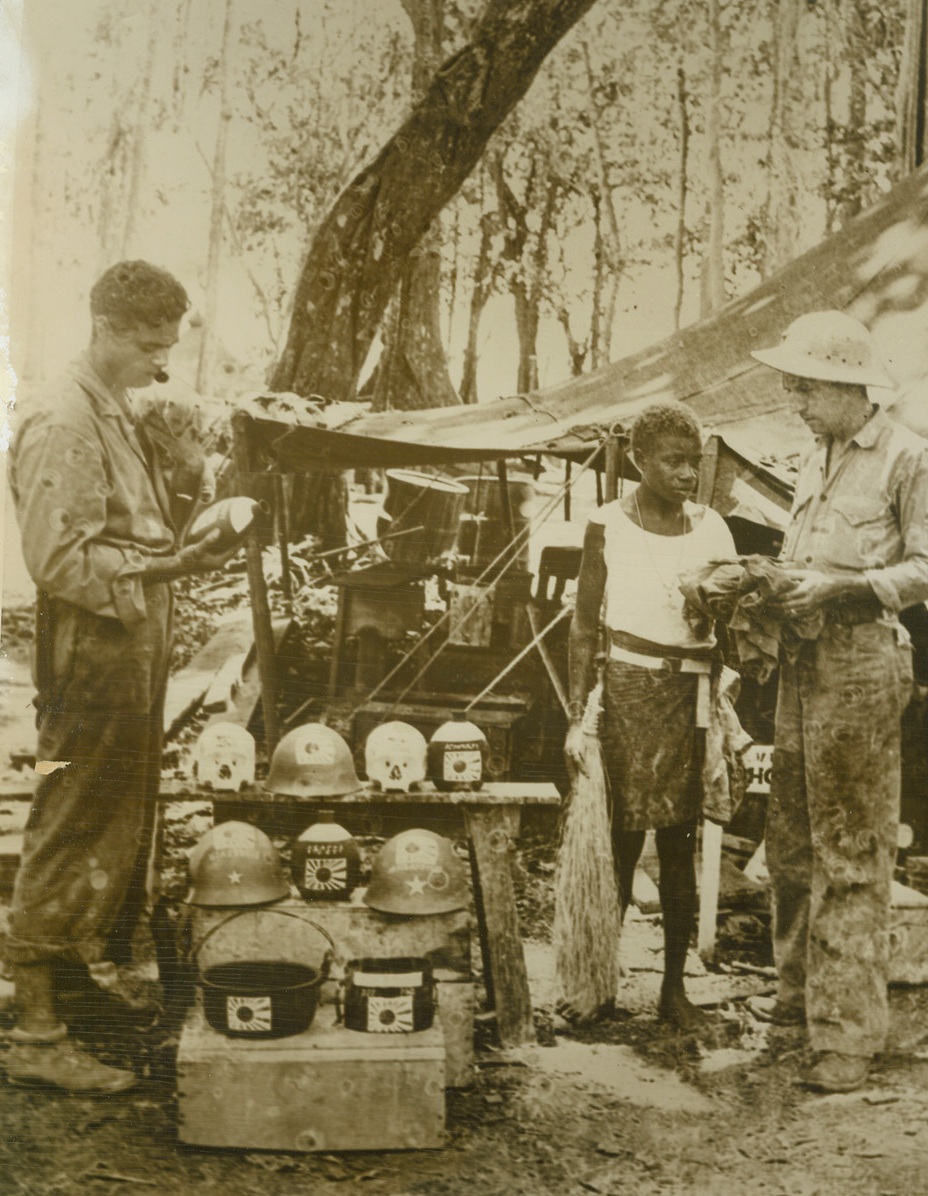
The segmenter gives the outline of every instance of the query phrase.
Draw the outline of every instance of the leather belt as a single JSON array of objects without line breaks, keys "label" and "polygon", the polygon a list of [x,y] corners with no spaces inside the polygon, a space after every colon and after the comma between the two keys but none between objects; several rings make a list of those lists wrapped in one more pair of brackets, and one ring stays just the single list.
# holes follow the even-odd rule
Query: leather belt
[{"label": "leather belt", "polygon": [[712,662],[708,660],[680,657],[662,657],[647,655],[628,650],[614,643],[610,649],[610,658],[653,670],[702,674],[710,674],[712,669]]},{"label": "leather belt", "polygon": [[877,600],[862,599],[848,602],[838,601],[824,606],[825,621],[845,626],[854,626],[879,620],[883,617],[884,610]]},{"label": "leather belt", "polygon": [[[665,671],[697,675],[696,721],[697,728],[706,728],[709,722],[710,696],[710,681],[713,665],[714,649],[695,650],[693,655],[686,655],[686,649],[663,647],[624,633],[613,631],[609,655],[610,659],[657,671]],[[638,651],[625,645],[629,643],[648,649],[653,647],[655,651]]]}]

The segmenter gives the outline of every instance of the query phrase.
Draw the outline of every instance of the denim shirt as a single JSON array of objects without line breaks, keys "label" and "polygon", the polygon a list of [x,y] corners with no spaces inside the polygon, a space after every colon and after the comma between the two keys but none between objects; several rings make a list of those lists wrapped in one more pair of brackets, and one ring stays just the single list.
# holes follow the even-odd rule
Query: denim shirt
[{"label": "denim shirt", "polygon": [[828,439],[820,438],[802,461],[781,557],[805,568],[828,571],[863,573],[882,606],[893,613],[928,599],[928,443],[894,422],[879,408],[836,458],[826,476]]},{"label": "denim shirt", "polygon": [[160,465],[140,438],[130,411],[107,388],[84,356],[73,362],[64,375],[32,397],[17,401],[17,424],[10,452],[10,483],[21,533],[24,560],[37,589],[100,615],[118,618],[128,628],[143,622],[147,614],[144,588],[138,571],[153,559],[173,553],[176,538],[170,515],[169,496]]}]

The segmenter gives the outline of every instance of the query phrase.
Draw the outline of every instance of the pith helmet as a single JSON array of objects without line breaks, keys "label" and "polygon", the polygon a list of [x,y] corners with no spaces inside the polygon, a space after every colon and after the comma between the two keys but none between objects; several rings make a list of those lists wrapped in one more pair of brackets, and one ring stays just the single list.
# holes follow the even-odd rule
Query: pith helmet
[{"label": "pith helmet", "polygon": [[353,793],[361,787],[348,744],[335,730],[320,723],[309,723],[288,732],[280,741],[274,751],[266,785],[267,789],[277,794],[299,797],[330,797]]},{"label": "pith helmet", "polygon": [[792,322],[783,333],[780,344],[770,349],[753,351],[751,355],[757,360],[782,372],[799,377],[843,383],[853,383],[892,389],[896,387],[877,356],[869,330],[861,322],[841,311],[821,311],[804,314]]},{"label": "pith helmet", "polygon": [[369,779],[385,791],[409,792],[412,787],[426,778],[427,741],[419,730],[407,723],[395,720],[377,726],[369,734],[365,744],[365,769]]},{"label": "pith helmet", "polygon": [[469,899],[465,869],[448,840],[430,830],[414,829],[401,832],[385,843],[373,862],[370,882],[363,899],[369,907],[383,912],[407,915],[437,914],[465,908]]},{"label": "pith helmet", "polygon": [[198,739],[195,752],[194,768],[198,783],[219,791],[238,791],[244,784],[253,784],[255,777],[255,742],[253,736],[242,726],[228,722],[217,722],[207,726]]},{"label": "pith helmet", "polygon": [[290,892],[289,884],[279,855],[267,835],[258,828],[246,823],[227,821],[214,827],[203,835],[191,854],[189,864],[191,887],[187,900],[191,905],[218,907],[261,905],[287,897]]}]

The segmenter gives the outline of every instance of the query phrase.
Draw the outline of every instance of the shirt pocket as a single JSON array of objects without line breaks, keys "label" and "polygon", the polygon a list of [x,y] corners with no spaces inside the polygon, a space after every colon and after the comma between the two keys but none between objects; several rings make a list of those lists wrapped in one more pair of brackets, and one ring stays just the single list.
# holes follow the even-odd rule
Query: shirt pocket
[{"label": "shirt pocket", "polygon": [[890,513],[887,504],[878,499],[856,496],[837,496],[831,504],[834,513],[833,538],[828,555],[833,564],[857,569],[878,567],[886,563],[885,557],[891,534]]}]

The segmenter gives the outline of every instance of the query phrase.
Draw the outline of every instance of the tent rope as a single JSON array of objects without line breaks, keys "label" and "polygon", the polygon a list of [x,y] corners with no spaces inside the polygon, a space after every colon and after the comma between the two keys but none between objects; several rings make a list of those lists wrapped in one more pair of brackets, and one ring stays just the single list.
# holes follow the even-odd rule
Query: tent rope
[{"label": "tent rope", "polygon": [[[484,578],[490,575],[508,555],[510,559],[489,588],[499,583],[505,571],[515,560],[521,547],[521,543],[537,526],[545,521],[561,501],[564,489],[560,487],[531,521],[523,527],[514,539],[502,549],[468,588],[477,590]],[[441,629],[452,621],[450,607],[417,642],[403,656],[355,709],[351,713],[351,717],[359,713],[365,704],[374,699],[408,662],[417,651]],[[447,642],[442,642],[393,702],[387,714],[391,714],[445,649]],[[589,468],[602,447],[600,442],[583,462],[570,484],[574,486]],[[452,632],[458,632],[476,612],[478,608],[476,604],[464,611],[459,619],[451,627]]]}]

